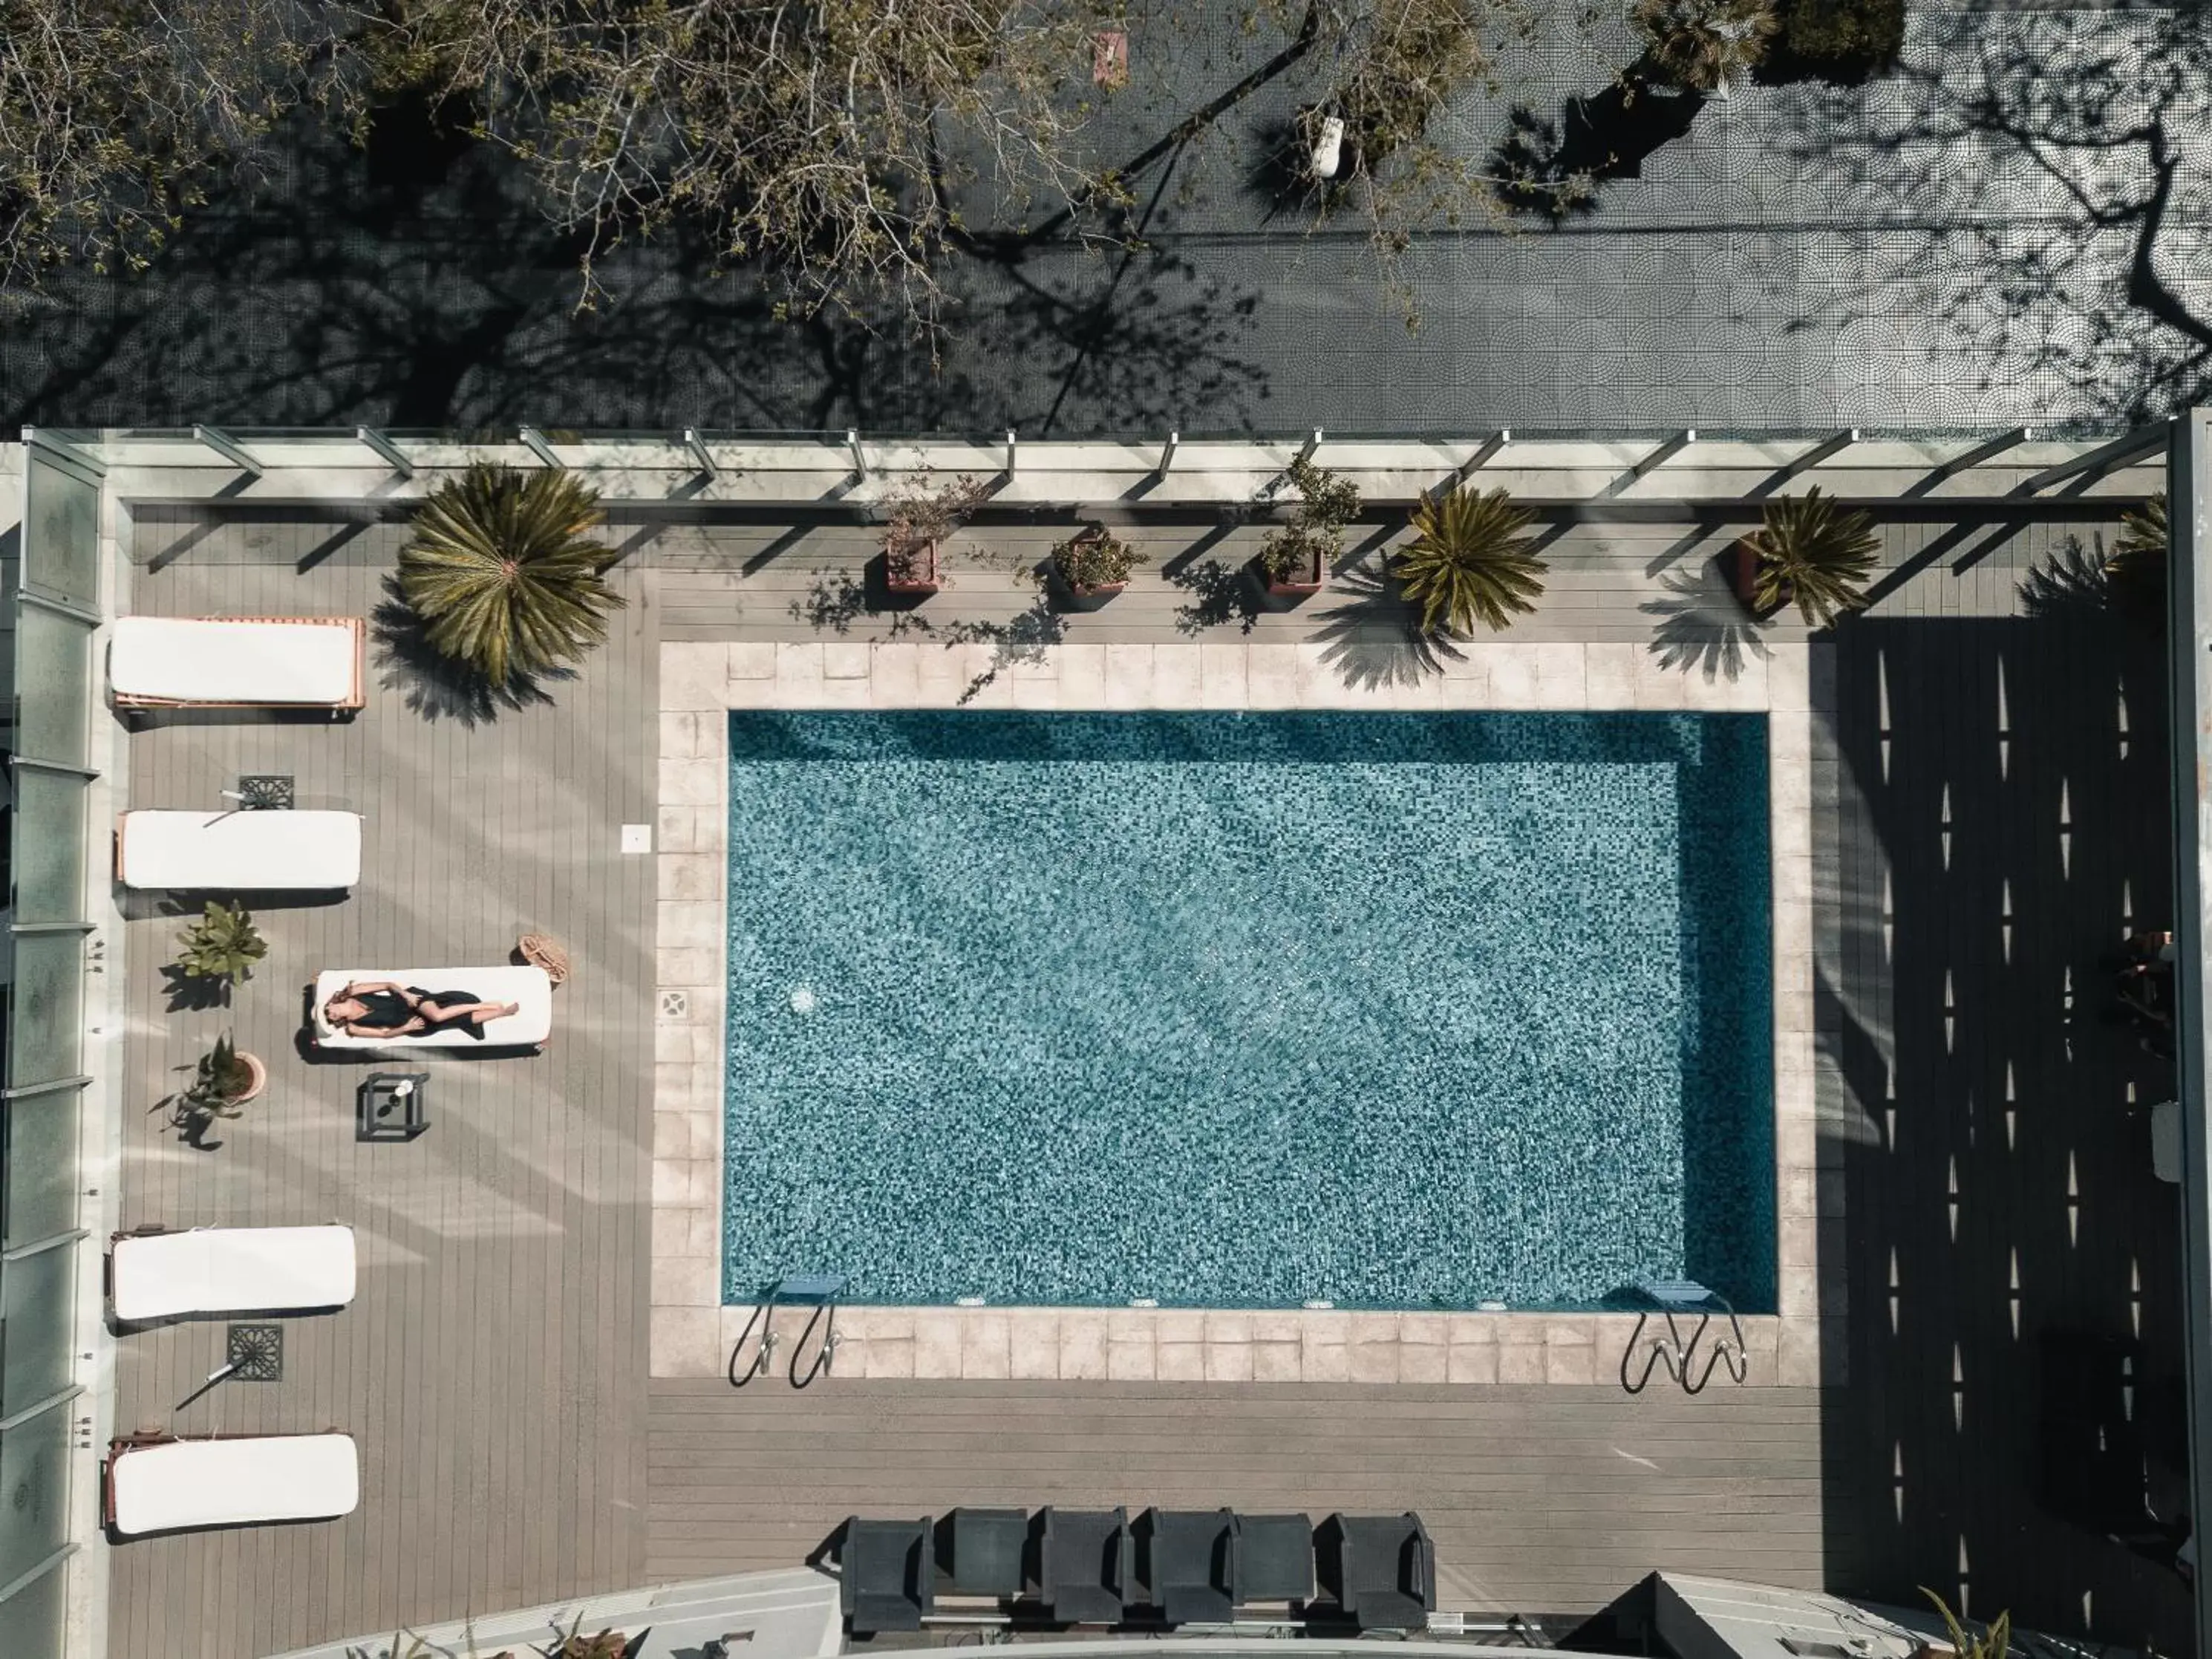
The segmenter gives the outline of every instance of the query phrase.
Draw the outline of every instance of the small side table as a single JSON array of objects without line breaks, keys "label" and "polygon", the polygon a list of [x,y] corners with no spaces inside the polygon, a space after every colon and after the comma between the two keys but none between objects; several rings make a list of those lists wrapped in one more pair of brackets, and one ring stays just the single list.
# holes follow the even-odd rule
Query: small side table
[{"label": "small side table", "polygon": [[356,1134],[357,1141],[410,1141],[429,1127],[427,1102],[428,1072],[402,1073],[372,1073],[359,1085]]}]

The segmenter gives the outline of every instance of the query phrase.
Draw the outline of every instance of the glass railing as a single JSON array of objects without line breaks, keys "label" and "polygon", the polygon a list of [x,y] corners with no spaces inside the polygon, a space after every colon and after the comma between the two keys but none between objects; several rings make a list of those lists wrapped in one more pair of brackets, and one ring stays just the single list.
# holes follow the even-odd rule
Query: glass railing
[{"label": "glass railing", "polygon": [[78,1209],[87,896],[87,848],[94,637],[100,618],[99,477],[85,462],[46,445],[26,447],[22,525],[15,559],[4,563],[10,691],[5,837],[8,951],[0,975],[0,1012],[8,1035],[0,1083],[0,1617],[9,1659],[61,1659],[73,1546],[69,1536],[71,1403],[76,1393],[73,1333],[78,1253],[84,1247]]}]

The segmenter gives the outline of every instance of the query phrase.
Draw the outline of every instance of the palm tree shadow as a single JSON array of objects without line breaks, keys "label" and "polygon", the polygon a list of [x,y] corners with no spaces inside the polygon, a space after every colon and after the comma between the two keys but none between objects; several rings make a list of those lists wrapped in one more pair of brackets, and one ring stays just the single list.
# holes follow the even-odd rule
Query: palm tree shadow
[{"label": "palm tree shadow", "polygon": [[1323,644],[1322,659],[1350,686],[1365,690],[1415,684],[1425,676],[1443,673],[1444,659],[1462,660],[1462,654],[1450,638],[1425,633],[1388,574],[1364,565],[1351,567],[1340,573],[1338,587],[1346,595],[1345,602],[1323,611],[1315,637]]},{"label": "palm tree shadow", "polygon": [[383,582],[384,597],[370,613],[370,633],[380,686],[400,694],[409,709],[427,720],[453,719],[468,728],[489,723],[502,713],[552,702],[543,682],[574,679],[574,670],[558,666],[538,675],[515,674],[503,686],[444,655],[429,641],[427,624],[404,600],[395,577],[387,576]]},{"label": "palm tree shadow", "polygon": [[2086,545],[2078,534],[2070,534],[2044,563],[2029,570],[2016,586],[2022,610],[2031,619],[2059,621],[2109,620],[2114,610],[2109,552],[2100,536],[2094,547]]},{"label": "palm tree shadow", "polygon": [[1770,654],[1758,625],[1746,614],[1721,568],[1720,555],[1691,569],[1669,572],[1662,579],[1668,596],[1644,602],[1638,609],[1658,618],[1649,649],[1663,667],[1685,672],[1700,671],[1707,680],[1740,678],[1748,659]]}]

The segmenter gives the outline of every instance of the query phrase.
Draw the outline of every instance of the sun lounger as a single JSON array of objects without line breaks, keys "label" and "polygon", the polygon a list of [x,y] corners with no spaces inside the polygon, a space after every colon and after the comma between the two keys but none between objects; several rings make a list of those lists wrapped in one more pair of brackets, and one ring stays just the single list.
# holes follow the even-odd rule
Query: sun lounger
[{"label": "sun lounger", "polygon": [[1041,1512],[1041,1598],[1048,1617],[1060,1623],[1112,1625],[1121,1622],[1133,1589],[1133,1552],[1127,1510],[1080,1511],[1048,1508]]},{"label": "sun lounger", "polygon": [[1209,1512],[1167,1511],[1154,1507],[1139,1516],[1135,1531],[1144,1600],[1166,1625],[1225,1624],[1232,1620],[1238,1592],[1238,1526],[1234,1512],[1225,1509]]},{"label": "sun lounger", "polygon": [[126,888],[200,890],[337,890],[349,888],[360,879],[362,817],[347,811],[287,810],[205,811],[161,810],[126,812],[118,819],[116,877]]},{"label": "sun lounger", "polygon": [[131,617],[117,621],[109,650],[109,680],[115,703],[123,708],[200,707],[360,708],[363,703],[362,623],[351,617],[182,618]]},{"label": "sun lounger", "polygon": [[1419,1515],[1410,1511],[1395,1516],[1330,1516],[1316,1537],[1318,1575],[1322,1588],[1340,1616],[1363,1630],[1417,1630],[1424,1627],[1435,1605],[1436,1559],[1433,1545]]},{"label": "sun lounger", "polygon": [[[313,990],[312,1030],[315,1045],[325,1049],[405,1049],[447,1047],[500,1048],[537,1046],[550,1037],[552,984],[544,969],[535,967],[498,966],[469,968],[331,970],[319,975]],[[347,1035],[329,1025],[322,1011],[330,998],[350,982],[389,981],[427,992],[465,989],[488,1001],[520,1003],[520,1012],[489,1021],[480,1042],[456,1024],[418,1036],[363,1038]]]},{"label": "sun lounger", "polygon": [[931,1522],[927,1516],[915,1522],[853,1517],[848,1521],[838,1552],[841,1608],[854,1636],[867,1636],[887,1631],[915,1631],[933,1607],[933,1569],[929,1549]]},{"label": "sun lounger", "polygon": [[158,1231],[115,1235],[109,1258],[110,1302],[116,1320],[128,1323],[190,1316],[333,1308],[350,1303],[357,1279],[355,1241],[350,1227],[332,1225],[266,1228],[200,1228],[175,1233]]},{"label": "sun lounger", "polygon": [[126,1536],[235,1525],[336,1518],[351,1513],[360,1500],[357,1449],[349,1436],[334,1432],[199,1439],[129,1438],[112,1442],[106,1474],[104,1521],[116,1534]]}]

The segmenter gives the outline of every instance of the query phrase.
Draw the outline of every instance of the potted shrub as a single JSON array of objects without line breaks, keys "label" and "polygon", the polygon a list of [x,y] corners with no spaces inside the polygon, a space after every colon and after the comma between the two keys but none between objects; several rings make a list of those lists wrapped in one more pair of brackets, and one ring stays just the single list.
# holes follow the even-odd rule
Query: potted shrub
[{"label": "potted shrub", "polygon": [[1109,532],[1103,524],[1093,522],[1054,548],[1051,558],[1060,579],[1079,601],[1108,598],[1126,587],[1130,569],[1146,562],[1146,556]]},{"label": "potted shrub", "polygon": [[402,597],[423,625],[430,647],[501,688],[580,658],[605,637],[605,615],[627,603],[603,580],[617,554],[585,533],[604,521],[596,491],[567,471],[532,471],[480,464],[433,489],[414,518],[411,538],[399,553],[398,580]]},{"label": "potted shrub", "polygon": [[1411,520],[1417,535],[1393,556],[1393,572],[1407,598],[1420,607],[1420,626],[1424,633],[1470,635],[1478,623],[1497,631],[1510,626],[1513,615],[1534,611],[1547,567],[1534,551],[1534,539],[1522,533],[1533,515],[1513,503],[1503,488],[1483,494],[1462,486],[1424,502]]},{"label": "potted shrub", "polygon": [[963,475],[934,486],[923,478],[905,483],[885,496],[882,506],[886,515],[883,538],[886,587],[895,594],[927,596],[938,591],[943,584],[939,564],[940,544],[989,495],[989,487],[982,480]]},{"label": "potted shrub", "polygon": [[245,908],[211,901],[205,905],[204,914],[179,935],[179,954],[174,964],[175,971],[185,979],[220,980],[234,986],[248,978],[252,964],[265,957],[267,946]]},{"label": "potted shrub", "polygon": [[169,1099],[173,1124],[185,1133],[185,1139],[197,1145],[215,1119],[239,1117],[243,1105],[257,1097],[266,1088],[266,1066],[254,1054],[236,1050],[228,1033],[198,1060],[191,1082]]},{"label": "potted shrub", "polygon": [[1343,553],[1343,527],[1360,511],[1361,499],[1354,484],[1302,457],[1291,462],[1286,472],[1301,498],[1289,521],[1270,532],[1254,562],[1271,597],[1300,599],[1318,592],[1326,581],[1328,564]]},{"label": "potted shrub", "polygon": [[1740,540],[1734,550],[1733,585],[1738,598],[1756,619],[1765,621],[1794,602],[1808,628],[1830,626],[1838,616],[1863,605],[1865,586],[1876,562],[1878,543],[1867,514],[1841,511],[1815,486],[1802,495],[1779,498],[1767,503],[1761,528]]},{"label": "potted shrub", "polygon": [[1780,24],[1770,0],[1637,0],[1631,19],[1645,42],[1649,60],[1671,82],[1709,95],[1728,98],[1734,83],[1747,79],[1763,60]]}]

